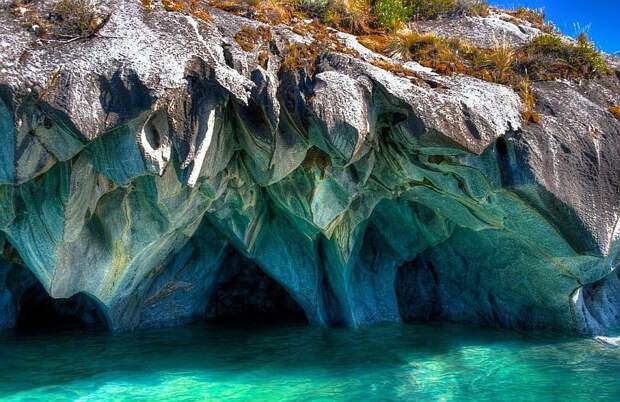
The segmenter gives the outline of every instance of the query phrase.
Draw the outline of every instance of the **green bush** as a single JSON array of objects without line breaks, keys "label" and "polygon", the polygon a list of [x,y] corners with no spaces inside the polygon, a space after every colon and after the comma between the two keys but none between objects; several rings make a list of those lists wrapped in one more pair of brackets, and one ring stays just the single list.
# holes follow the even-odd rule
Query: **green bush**
[{"label": "green bush", "polygon": [[571,62],[574,66],[578,66],[581,68],[585,75],[589,75],[596,76],[609,73],[611,70],[599,51],[598,51],[585,33],[583,33],[578,36],[576,44],[573,48],[574,49]]},{"label": "green bush", "polygon": [[384,28],[388,30],[395,30],[400,28],[411,20],[413,13],[412,8],[405,4],[407,0],[377,0],[374,4],[373,12],[379,24]]},{"label": "green bush", "polygon": [[598,50],[594,46],[585,34],[580,35],[575,43],[564,41],[558,36],[550,34],[544,34],[535,38],[521,50],[520,61],[520,69],[531,74],[536,80],[546,80],[560,78],[567,78],[578,79],[583,77],[588,78],[595,78],[609,73],[609,67]]}]

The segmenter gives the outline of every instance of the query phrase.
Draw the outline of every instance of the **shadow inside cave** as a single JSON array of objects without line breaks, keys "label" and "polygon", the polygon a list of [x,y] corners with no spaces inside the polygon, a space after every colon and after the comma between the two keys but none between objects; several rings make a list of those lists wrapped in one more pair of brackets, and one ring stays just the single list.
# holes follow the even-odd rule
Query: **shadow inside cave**
[{"label": "shadow inside cave", "polygon": [[219,280],[209,299],[206,315],[206,323],[227,326],[253,326],[291,324],[307,324],[308,320],[302,308],[283,286],[264,273],[258,265],[234,252],[224,263],[226,273]]},{"label": "shadow inside cave", "polygon": [[19,297],[17,307],[16,331],[21,334],[34,334],[84,330],[98,332],[104,332],[108,330],[106,318],[97,301],[84,293],[79,293],[69,298],[52,298],[37,280],[35,283],[23,291]]}]

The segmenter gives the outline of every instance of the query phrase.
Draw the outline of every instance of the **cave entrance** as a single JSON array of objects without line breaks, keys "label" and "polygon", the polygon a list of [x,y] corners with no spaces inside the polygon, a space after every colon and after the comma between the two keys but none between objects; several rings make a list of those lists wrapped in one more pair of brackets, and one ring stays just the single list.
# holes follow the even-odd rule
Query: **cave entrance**
[{"label": "cave entrance", "polygon": [[36,333],[43,333],[78,330],[99,331],[107,331],[107,326],[105,316],[96,300],[86,294],[80,293],[65,299],[53,299],[39,282],[35,281],[36,283],[26,289],[19,297],[18,306],[16,328],[19,332]]},{"label": "cave entrance", "polygon": [[207,313],[207,322],[231,326],[254,326],[288,324],[308,324],[304,311],[283,286],[278,283],[260,269],[257,264],[235,253],[229,257],[224,264],[225,275],[218,283],[210,298]]},{"label": "cave entrance", "polygon": [[438,292],[439,281],[437,271],[432,262],[418,255],[414,260],[402,264],[398,267],[397,274],[395,281],[395,288],[400,315],[405,322],[425,322],[437,320],[440,314],[441,307]]}]

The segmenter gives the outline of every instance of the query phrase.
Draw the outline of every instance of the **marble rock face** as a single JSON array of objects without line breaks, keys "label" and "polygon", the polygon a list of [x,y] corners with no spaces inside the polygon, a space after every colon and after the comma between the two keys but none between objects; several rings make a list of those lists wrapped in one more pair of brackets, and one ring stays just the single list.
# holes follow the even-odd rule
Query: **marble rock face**
[{"label": "marble rock face", "polygon": [[314,65],[292,70],[282,66],[293,44],[312,41],[283,26],[272,27],[269,43],[260,39],[253,50],[243,50],[234,38],[240,28],[256,28],[259,23],[213,9],[211,22],[159,9],[146,11],[138,1],[116,0],[110,3],[111,18],[97,37],[56,46],[32,46],[33,38],[4,9],[0,13],[0,226],[5,247],[0,273],[0,327],[12,328],[29,301],[28,290],[39,284],[52,299],[84,298],[93,302],[111,331],[178,324],[211,316],[221,308],[234,315],[238,299],[249,300],[260,311],[301,310],[310,323],[360,326],[385,321],[440,319],[513,328],[548,328],[581,334],[602,334],[620,322],[620,122],[606,109],[620,98],[620,70],[608,78],[580,83],[552,82],[535,84],[542,124],[523,125],[520,98],[509,88],[464,76],[442,77],[414,63],[407,64],[421,79],[403,78],[370,63],[377,56],[343,33],[341,41],[359,52],[355,55],[325,50]]}]

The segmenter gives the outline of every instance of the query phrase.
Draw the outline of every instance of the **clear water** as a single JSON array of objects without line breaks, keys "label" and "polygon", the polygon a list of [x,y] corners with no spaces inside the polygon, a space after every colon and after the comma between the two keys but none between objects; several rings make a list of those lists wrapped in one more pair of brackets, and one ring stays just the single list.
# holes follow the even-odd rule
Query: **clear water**
[{"label": "clear water", "polygon": [[525,335],[493,330],[483,330],[451,325],[405,325],[376,327],[360,330],[313,328],[294,326],[246,329],[197,326],[113,336],[80,333],[28,336],[5,335],[0,337],[0,400],[163,401],[222,400],[245,401],[325,401],[454,400],[559,401],[620,400],[620,348],[607,346],[590,339],[561,338],[549,335]]}]

